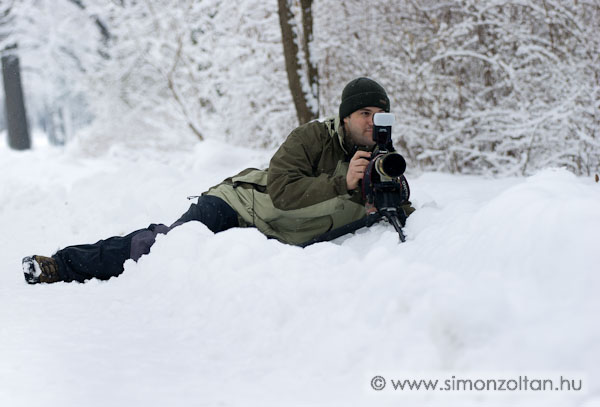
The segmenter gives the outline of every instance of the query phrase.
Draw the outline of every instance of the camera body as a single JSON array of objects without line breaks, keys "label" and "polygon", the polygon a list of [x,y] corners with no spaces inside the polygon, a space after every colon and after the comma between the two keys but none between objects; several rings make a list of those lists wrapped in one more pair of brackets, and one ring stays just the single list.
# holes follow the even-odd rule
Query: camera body
[{"label": "camera body", "polygon": [[375,148],[371,155],[370,161],[365,172],[362,182],[362,189],[368,212],[401,212],[400,206],[409,200],[410,194],[408,183],[403,175],[406,169],[406,162],[402,155],[396,152],[392,142],[392,127],[394,123],[394,115],[390,113],[376,113],[373,117],[373,140],[375,144]]}]

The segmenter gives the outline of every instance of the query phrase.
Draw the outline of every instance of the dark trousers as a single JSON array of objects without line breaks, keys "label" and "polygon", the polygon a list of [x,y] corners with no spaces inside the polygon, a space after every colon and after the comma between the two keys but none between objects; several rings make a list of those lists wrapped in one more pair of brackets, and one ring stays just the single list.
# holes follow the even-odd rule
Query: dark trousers
[{"label": "dark trousers", "polygon": [[150,248],[155,241],[157,234],[165,234],[175,227],[190,221],[200,221],[215,233],[239,226],[237,214],[226,202],[217,197],[205,195],[199,198],[197,203],[192,205],[177,221],[170,226],[162,224],[152,224],[147,228],[137,230],[125,236],[116,236],[90,244],[70,246],[60,250],[52,256],[58,263],[59,273],[63,281],[77,281],[81,282],[93,278],[105,280],[123,273],[123,265],[126,260],[131,259],[137,261],[142,255],[150,252]]}]

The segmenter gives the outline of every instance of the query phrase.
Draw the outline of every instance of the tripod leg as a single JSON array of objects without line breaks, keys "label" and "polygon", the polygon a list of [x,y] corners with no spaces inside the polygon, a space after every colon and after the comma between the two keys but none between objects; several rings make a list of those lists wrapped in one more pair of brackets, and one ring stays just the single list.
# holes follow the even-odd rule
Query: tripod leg
[{"label": "tripod leg", "polygon": [[398,233],[400,241],[404,243],[406,239],[401,227],[400,222],[396,214],[392,214],[388,212],[385,212],[384,215],[386,218],[393,226]]}]

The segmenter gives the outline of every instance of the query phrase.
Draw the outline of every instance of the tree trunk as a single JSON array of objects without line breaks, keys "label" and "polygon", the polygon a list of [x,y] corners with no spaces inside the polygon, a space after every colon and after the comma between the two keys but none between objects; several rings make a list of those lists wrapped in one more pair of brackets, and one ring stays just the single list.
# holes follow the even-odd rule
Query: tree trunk
[{"label": "tree trunk", "polygon": [[305,64],[307,68],[308,79],[311,95],[315,105],[312,110],[312,113],[318,116],[319,112],[319,85],[318,70],[312,54],[311,55],[310,45],[313,39],[313,35],[312,0],[300,0],[302,12],[303,40],[303,48],[305,59]]},{"label": "tree trunk", "polygon": [[[294,19],[292,8],[292,0],[278,0],[278,5],[279,17],[282,34],[282,40],[287,73],[289,85],[296,109],[298,120],[300,124],[306,123],[316,118],[318,114],[316,106],[309,106],[309,95],[306,94],[312,90],[303,88],[301,75],[302,67],[298,44],[297,28]],[[311,88],[310,83],[308,80],[305,88]],[[312,16],[311,19],[311,26],[310,33],[312,33]]]},{"label": "tree trunk", "polygon": [[1,61],[2,65],[3,79],[5,95],[6,115],[6,119],[9,145],[12,149],[23,150],[31,148],[31,144],[28,127],[24,102],[21,80],[19,59],[17,55],[13,54],[2,55]]}]

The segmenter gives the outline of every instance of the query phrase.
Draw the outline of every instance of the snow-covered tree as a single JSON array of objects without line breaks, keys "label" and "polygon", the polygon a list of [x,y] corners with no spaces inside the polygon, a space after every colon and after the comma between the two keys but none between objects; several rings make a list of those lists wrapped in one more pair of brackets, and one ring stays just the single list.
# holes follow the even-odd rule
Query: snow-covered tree
[{"label": "snow-covered tree", "polygon": [[[517,2],[500,0],[439,2],[435,1],[375,0],[365,7],[358,1],[337,2],[322,0],[316,30],[320,53],[319,62],[323,102],[331,108],[340,102],[337,89],[351,76],[368,75],[380,80],[393,100],[392,109],[399,115],[395,131],[397,143],[413,164],[422,168],[461,172],[514,174],[527,173],[549,165],[564,165],[578,173],[590,173],[599,167],[599,123],[598,110],[599,91],[598,36],[600,21],[598,1],[578,1],[528,0]],[[339,16],[332,25],[330,15]]]},{"label": "snow-covered tree", "polygon": [[[312,0],[300,0],[300,11],[295,14],[292,0],[278,0],[278,8],[282,37],[282,42],[289,85],[296,109],[299,124],[304,124],[319,117],[318,89],[318,72],[315,61],[312,55],[313,29]],[[300,18],[295,17],[300,13]]]},{"label": "snow-covered tree", "polygon": [[95,145],[118,141],[140,146],[184,147],[207,137],[231,140],[257,146],[273,145],[281,139],[281,134],[290,130],[294,124],[293,107],[287,86],[277,20],[277,5],[254,1],[237,3],[214,0],[158,0],[154,1],[126,1],[103,8],[113,39],[108,58],[95,75],[93,82],[94,110],[101,119],[95,127],[91,139]]},{"label": "snow-covered tree", "polygon": [[74,130],[86,126],[93,118],[87,107],[87,98],[84,92],[88,73],[94,70],[99,58],[99,29],[77,4],[69,0],[13,0],[11,12],[12,28],[6,41],[18,43],[28,112],[33,127],[39,127],[45,130],[53,143],[61,144],[73,134]]}]

